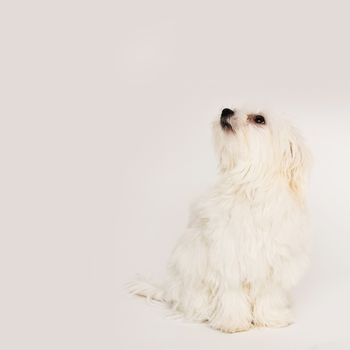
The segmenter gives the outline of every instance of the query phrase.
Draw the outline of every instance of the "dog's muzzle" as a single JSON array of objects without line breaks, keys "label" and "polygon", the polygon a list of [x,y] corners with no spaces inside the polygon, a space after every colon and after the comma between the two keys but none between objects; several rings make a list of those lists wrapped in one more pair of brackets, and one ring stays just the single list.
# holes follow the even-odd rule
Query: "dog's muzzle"
[{"label": "dog's muzzle", "polygon": [[230,123],[229,124],[229,119],[234,115],[234,111],[230,109],[226,108],[224,109],[223,109],[221,114],[220,121],[221,127],[225,130],[232,130],[232,127]]}]

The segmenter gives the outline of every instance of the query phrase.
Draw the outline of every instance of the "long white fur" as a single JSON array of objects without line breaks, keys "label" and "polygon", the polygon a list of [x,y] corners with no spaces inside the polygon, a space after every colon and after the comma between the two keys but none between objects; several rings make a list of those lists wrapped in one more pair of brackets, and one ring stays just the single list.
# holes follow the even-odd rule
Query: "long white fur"
[{"label": "long white fur", "polygon": [[235,115],[229,120],[234,132],[223,130],[218,119],[213,125],[215,147],[219,160],[220,173],[217,183],[195,203],[191,211],[188,227],[173,251],[168,268],[168,278],[160,288],[145,281],[137,281],[130,285],[130,292],[164,302],[189,320],[207,322],[211,327],[226,332],[244,331],[254,326],[277,327],[289,325],[293,320],[288,292],[296,284],[308,265],[309,230],[304,195],[304,187],[310,163],[310,154],[297,130],[284,119],[276,119],[265,113],[266,125],[257,125],[251,119],[251,112],[235,110]]}]

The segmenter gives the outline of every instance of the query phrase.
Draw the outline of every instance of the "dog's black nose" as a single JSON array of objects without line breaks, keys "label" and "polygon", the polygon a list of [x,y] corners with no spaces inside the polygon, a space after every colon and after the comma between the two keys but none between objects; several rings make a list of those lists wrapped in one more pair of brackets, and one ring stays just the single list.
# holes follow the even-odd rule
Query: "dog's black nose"
[{"label": "dog's black nose", "polygon": [[234,111],[230,109],[226,108],[222,110],[221,117],[222,118],[228,119],[230,117],[234,115]]},{"label": "dog's black nose", "polygon": [[225,130],[232,130],[232,127],[228,119],[234,115],[234,111],[230,109],[226,108],[222,110],[220,121],[221,127]]}]

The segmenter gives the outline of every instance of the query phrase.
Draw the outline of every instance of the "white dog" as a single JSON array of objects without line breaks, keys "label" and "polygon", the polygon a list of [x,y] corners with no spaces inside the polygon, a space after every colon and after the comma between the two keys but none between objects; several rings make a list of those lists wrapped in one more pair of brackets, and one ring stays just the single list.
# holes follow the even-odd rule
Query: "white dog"
[{"label": "white dog", "polygon": [[216,185],[196,203],[192,210],[187,230],[178,243],[170,259],[167,281],[160,287],[141,281],[132,284],[130,289],[133,293],[164,302],[188,319],[208,323],[212,328],[226,332],[245,331],[252,327],[280,327],[289,325],[292,321],[288,292],[296,283],[308,265],[308,227],[304,196],[304,185],[310,162],[309,152],[296,129],[284,120],[274,118],[263,113],[253,113],[225,108],[213,126],[215,147],[219,158],[220,174]]}]

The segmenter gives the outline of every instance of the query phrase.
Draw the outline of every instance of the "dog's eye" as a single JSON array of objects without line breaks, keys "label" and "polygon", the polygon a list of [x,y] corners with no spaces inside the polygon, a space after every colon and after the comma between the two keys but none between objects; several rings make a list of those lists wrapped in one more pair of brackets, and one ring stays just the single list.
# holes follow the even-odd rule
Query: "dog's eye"
[{"label": "dog's eye", "polygon": [[257,124],[265,124],[265,118],[261,115],[257,115],[255,116],[254,117],[254,122]]}]

